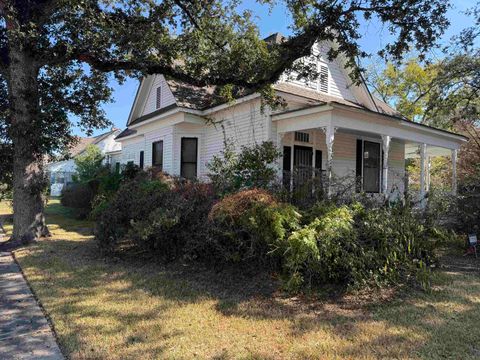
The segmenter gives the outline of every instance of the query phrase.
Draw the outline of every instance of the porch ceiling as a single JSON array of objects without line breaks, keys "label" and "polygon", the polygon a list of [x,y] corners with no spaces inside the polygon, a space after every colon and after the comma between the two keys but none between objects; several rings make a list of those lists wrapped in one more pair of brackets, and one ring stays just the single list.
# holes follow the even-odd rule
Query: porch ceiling
[{"label": "porch ceiling", "polygon": [[[405,145],[405,158],[420,158],[420,151],[419,146],[422,144],[411,142],[407,142]],[[435,146],[427,146],[427,155],[431,157],[444,156],[451,156],[451,149]]]}]

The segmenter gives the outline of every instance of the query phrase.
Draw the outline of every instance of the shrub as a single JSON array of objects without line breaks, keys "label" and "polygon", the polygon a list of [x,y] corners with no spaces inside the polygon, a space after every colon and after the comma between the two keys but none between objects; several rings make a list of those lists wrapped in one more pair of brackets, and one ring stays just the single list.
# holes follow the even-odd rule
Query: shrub
[{"label": "shrub", "polygon": [[457,213],[456,212],[457,223],[455,229],[460,232],[465,233],[473,233],[480,234],[480,191],[476,192],[464,193],[457,197],[456,207]]},{"label": "shrub", "polygon": [[[426,226],[412,208],[399,203],[392,206],[367,209],[359,203],[339,206],[329,203],[321,203],[312,209],[306,219],[313,219],[279,243],[277,252],[284,255],[283,263],[285,287],[290,290],[297,291],[303,287],[308,288],[326,283],[343,284],[352,287],[358,287],[370,284],[381,285],[416,278],[423,287],[428,287],[428,277],[430,266],[436,262],[433,253],[436,243],[443,235],[434,228]],[[312,216],[317,211],[317,217]]]},{"label": "shrub", "polygon": [[147,179],[141,174],[137,178],[130,180],[124,182],[110,200],[106,200],[98,205],[99,209],[97,214],[98,218],[96,225],[95,234],[100,248],[103,252],[107,253],[116,251],[120,242],[122,241],[132,228],[132,224],[146,220],[154,212],[156,208],[162,205],[169,193],[169,186],[157,180],[153,180],[154,185],[150,184],[151,180]]},{"label": "shrub", "polygon": [[356,241],[356,235],[354,227],[354,209],[345,206],[326,205],[319,215],[311,222],[293,233],[280,244],[278,250],[284,255],[285,287],[290,290],[298,290],[306,284],[310,288],[313,284],[335,283],[355,283],[364,276],[364,271],[363,261],[366,260],[361,248]]},{"label": "shrub", "polygon": [[217,192],[221,194],[230,193],[243,188],[268,188],[276,178],[275,162],[282,155],[272,142],[265,142],[248,147],[243,145],[239,154],[237,155],[231,142],[225,141],[223,150],[221,156],[214,156],[211,162],[207,166],[209,170],[209,177]]},{"label": "shrub", "polygon": [[99,174],[105,168],[102,164],[104,157],[99,148],[95,145],[92,144],[87,146],[84,152],[76,157],[74,160],[76,168],[76,173],[73,177],[74,182],[87,183],[92,180],[97,178]]},{"label": "shrub", "polygon": [[433,226],[426,224],[421,215],[409,206],[399,202],[390,207],[379,208],[361,212],[357,224],[359,240],[364,247],[371,249],[374,253],[371,259],[370,269],[373,273],[375,282],[395,282],[401,280],[406,280],[422,269],[428,268],[436,262],[434,251],[439,240],[443,240],[443,233]]},{"label": "shrub", "polygon": [[211,226],[213,233],[211,237],[216,258],[224,262],[255,262],[266,263],[269,259],[269,254],[280,240],[286,237],[290,231],[297,228],[300,216],[294,207],[288,204],[280,203],[267,191],[258,189],[240,191],[235,194],[227,196],[213,207],[209,215]]},{"label": "shrub", "polygon": [[91,209],[93,199],[95,195],[94,191],[90,185],[85,183],[74,183],[63,189],[61,195],[61,203],[63,206],[72,208],[76,209],[77,213],[80,218],[84,218],[87,217]]},{"label": "shrub", "polygon": [[123,167],[122,172],[122,178],[127,180],[131,180],[135,178],[138,174],[142,172],[142,168],[141,170],[140,167],[132,162],[129,162]]},{"label": "shrub", "polygon": [[154,171],[139,172],[133,180],[128,180],[122,183],[118,192],[110,199],[98,205],[98,219],[95,233],[100,249],[105,253],[111,253],[119,250],[120,246],[126,242],[145,252],[165,260],[172,260],[185,254],[184,248],[188,243],[193,255],[196,243],[204,240],[208,214],[213,203],[213,193],[211,185],[174,180]]},{"label": "shrub", "polygon": [[[191,259],[203,256],[199,250],[208,237],[207,217],[213,202],[213,192],[211,186],[207,184],[184,182],[180,182],[170,191],[165,191],[162,202],[157,204],[156,208],[144,219],[132,222],[132,227],[127,236],[140,248],[150,252],[166,260],[172,260],[183,256]],[[154,191],[159,184],[154,182],[144,184],[143,191]]]},{"label": "shrub", "polygon": [[226,264],[240,264],[280,270],[286,288],[294,292],[327,284],[341,284],[348,287],[359,287],[367,285],[382,285],[415,279],[424,287],[428,287],[430,268],[436,261],[432,251],[444,234],[407,204],[397,203],[379,207],[372,202],[337,205],[331,201],[322,201],[308,208],[301,217],[296,207],[281,201],[265,189],[253,189],[243,190],[226,196],[217,202],[211,185],[192,182],[186,182],[150,171],[139,172],[134,179],[122,182],[119,191],[98,205],[99,213],[96,229],[96,238],[102,251],[106,253],[124,249],[126,244],[162,260],[179,259],[201,261],[209,265]]}]

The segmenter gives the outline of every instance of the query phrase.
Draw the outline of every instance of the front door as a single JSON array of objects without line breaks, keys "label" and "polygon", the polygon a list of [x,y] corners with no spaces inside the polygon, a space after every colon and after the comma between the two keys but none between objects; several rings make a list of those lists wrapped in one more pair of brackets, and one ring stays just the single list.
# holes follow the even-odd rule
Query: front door
[{"label": "front door", "polygon": [[364,141],[363,158],[363,187],[365,192],[380,192],[380,171],[381,157],[380,144],[375,142]]},{"label": "front door", "polygon": [[294,148],[294,188],[295,188],[304,184],[308,181],[312,179],[313,161],[313,151],[311,147],[299,146],[295,145]]}]

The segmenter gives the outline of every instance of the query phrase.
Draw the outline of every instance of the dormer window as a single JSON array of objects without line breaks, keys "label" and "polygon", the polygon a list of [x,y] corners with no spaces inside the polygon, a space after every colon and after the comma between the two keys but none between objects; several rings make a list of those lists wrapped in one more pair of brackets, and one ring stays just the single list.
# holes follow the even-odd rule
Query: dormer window
[{"label": "dormer window", "polygon": [[319,87],[321,92],[329,93],[328,92],[328,67],[324,65],[320,65],[320,73],[319,80],[320,82]]},{"label": "dormer window", "polygon": [[161,87],[159,87],[161,86],[157,87],[156,92],[156,109],[160,109],[161,107]]}]

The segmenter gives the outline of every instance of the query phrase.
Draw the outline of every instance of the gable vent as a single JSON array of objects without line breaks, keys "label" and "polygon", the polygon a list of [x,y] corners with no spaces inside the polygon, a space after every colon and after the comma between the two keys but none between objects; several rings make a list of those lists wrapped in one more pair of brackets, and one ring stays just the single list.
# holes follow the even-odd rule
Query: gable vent
[{"label": "gable vent", "polygon": [[156,92],[156,109],[160,109],[161,107],[161,87],[159,87],[161,86],[157,87]]},{"label": "gable vent", "polygon": [[319,88],[320,86],[320,91],[327,93],[328,93],[328,67],[323,65],[320,65],[320,75],[319,79],[320,81]]},{"label": "gable vent", "polygon": [[302,142],[309,142],[309,134],[304,132],[295,132],[295,141]]}]

